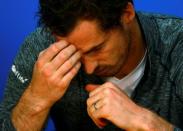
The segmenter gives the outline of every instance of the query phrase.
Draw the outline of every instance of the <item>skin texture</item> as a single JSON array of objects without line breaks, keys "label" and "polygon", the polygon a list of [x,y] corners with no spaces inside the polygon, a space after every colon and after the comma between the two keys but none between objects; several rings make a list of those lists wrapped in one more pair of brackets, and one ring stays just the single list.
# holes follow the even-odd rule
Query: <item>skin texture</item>
[{"label": "skin texture", "polygon": [[17,129],[18,130],[41,130],[42,127],[51,106],[59,99],[63,96],[67,89],[70,82],[74,76],[75,76],[79,69],[81,64],[80,64],[79,60],[81,56],[81,54],[73,45],[69,45],[66,41],[60,41],[53,44],[48,48],[40,53],[39,57],[34,67],[33,75],[31,83],[22,96],[19,102],[15,108],[13,109],[12,118],[14,125]]},{"label": "skin texture", "polygon": [[[102,31],[95,20],[91,21],[83,20],[79,21],[73,31],[66,37],[56,36],[57,42],[50,45],[51,46],[41,52],[38,59],[35,64],[33,74],[32,80],[29,86],[23,94],[18,103],[13,110],[12,115],[12,120],[14,125],[17,130],[25,130],[27,131],[32,130],[34,131],[41,130],[51,107],[59,98],[60,100],[67,90],[72,79],[77,73],[80,67],[81,63],[83,64],[87,73],[90,74],[94,73],[100,76],[114,76],[121,78],[131,72],[137,65],[143,56],[145,51],[145,46],[138,23],[135,18],[135,13],[132,4],[128,4],[121,19],[121,27],[112,29],[106,32]],[[172,125],[167,122],[155,114],[135,104],[123,91],[119,90],[117,86],[107,82],[102,85],[93,85],[91,84],[86,86],[86,90],[89,91],[89,97],[87,100],[87,110],[90,117],[99,128],[103,128],[107,123],[106,120],[111,122],[120,128],[131,131],[132,130],[172,130]],[[94,107],[95,104],[96,110]]]},{"label": "skin texture", "polygon": [[[128,131],[140,130],[151,131],[169,131],[173,130],[172,125],[162,119],[155,114],[148,110],[135,104],[128,96],[115,85],[109,82],[107,82],[102,85],[97,85],[89,84],[86,86],[86,90],[91,93],[89,93],[89,97],[87,101],[87,110],[89,115],[96,125],[100,128],[102,128],[108,124],[108,120],[114,124],[118,127],[122,129],[124,129]],[[94,104],[95,102],[95,106],[94,108]]]},{"label": "skin texture", "polygon": [[145,51],[145,47],[137,22],[134,18],[135,16],[135,12],[130,12],[131,7],[127,8],[125,14],[121,17],[122,25],[119,27],[110,30],[104,33],[100,28],[96,20],[91,21],[83,20],[78,22],[77,26],[74,29],[67,37],[56,36],[57,40],[64,40],[74,45],[82,52],[82,56],[81,60],[85,68],[85,71],[89,74],[93,73],[100,76],[115,76],[121,78],[130,73],[137,65],[143,56]]}]

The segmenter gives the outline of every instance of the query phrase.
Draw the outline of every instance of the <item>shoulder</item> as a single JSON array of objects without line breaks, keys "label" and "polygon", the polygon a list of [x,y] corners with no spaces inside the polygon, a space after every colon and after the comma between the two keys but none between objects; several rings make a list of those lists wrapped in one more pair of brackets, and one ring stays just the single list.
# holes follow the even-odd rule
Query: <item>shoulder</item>
[{"label": "shoulder", "polygon": [[33,69],[33,67],[37,59],[40,52],[45,49],[51,44],[54,42],[54,38],[48,30],[41,28],[37,28],[37,29],[28,35],[21,45],[15,58],[13,64],[12,69],[15,69],[15,67],[18,72],[19,70],[19,74],[23,74],[22,73],[27,76],[31,77],[31,73]]},{"label": "shoulder", "polygon": [[[137,15],[141,17],[139,18],[146,20],[150,20],[154,22],[159,29],[160,33],[167,34],[171,32],[180,33],[178,32],[183,32],[183,18],[170,15],[163,14],[153,13],[141,12],[137,12]],[[165,33],[164,31],[169,31]]]},{"label": "shoulder", "polygon": [[153,54],[157,54],[160,59],[160,63],[169,72],[169,76],[170,80],[174,83],[179,90],[178,92],[183,94],[183,18],[176,17],[167,15],[156,14],[152,14],[140,12],[141,19],[145,19],[147,21],[151,21],[151,28],[148,24],[146,28],[150,28],[149,30],[151,32],[151,37],[157,36],[153,40],[152,42]]},{"label": "shoulder", "polygon": [[24,42],[22,46],[25,46],[31,48],[31,47],[38,50],[39,51],[43,49],[48,47],[50,44],[54,42],[54,38],[50,31],[48,29],[42,28],[38,28],[33,32],[29,34],[31,35],[28,35]]},{"label": "shoulder", "polygon": [[41,51],[45,49],[51,44],[55,41],[54,38],[51,33],[48,29],[41,28],[37,28],[37,29],[28,35],[23,42],[18,52],[17,57],[26,57],[27,60],[27,57],[32,57],[33,59],[37,59],[36,58]]},{"label": "shoulder", "polygon": [[[158,14],[146,13],[140,12],[137,14],[141,16],[141,19],[143,19],[146,21],[151,21],[149,25],[146,25],[146,28],[151,28],[147,30],[151,32],[151,39],[155,36],[156,36],[154,40],[153,38],[154,41],[151,41],[152,45],[150,46],[153,47],[154,51],[156,51],[162,58],[162,62],[165,63],[170,63],[171,58],[179,55],[179,59],[183,59],[181,57],[183,53],[183,18],[180,18],[173,16]],[[177,59],[173,59],[174,63]],[[145,22],[142,23],[145,24]],[[150,33],[148,32],[147,32],[145,33]],[[148,26],[150,25],[151,27]]]}]

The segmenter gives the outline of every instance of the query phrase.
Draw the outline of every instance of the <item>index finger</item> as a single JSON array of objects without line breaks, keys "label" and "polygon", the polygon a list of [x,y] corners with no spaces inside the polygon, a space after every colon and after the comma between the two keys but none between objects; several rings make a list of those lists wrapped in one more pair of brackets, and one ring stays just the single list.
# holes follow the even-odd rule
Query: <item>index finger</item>
[{"label": "index finger", "polygon": [[52,44],[40,55],[39,59],[42,59],[42,62],[45,63],[46,63],[52,60],[56,55],[57,54],[62,50],[68,46],[70,44],[67,42],[62,40],[57,42],[56,42]]}]

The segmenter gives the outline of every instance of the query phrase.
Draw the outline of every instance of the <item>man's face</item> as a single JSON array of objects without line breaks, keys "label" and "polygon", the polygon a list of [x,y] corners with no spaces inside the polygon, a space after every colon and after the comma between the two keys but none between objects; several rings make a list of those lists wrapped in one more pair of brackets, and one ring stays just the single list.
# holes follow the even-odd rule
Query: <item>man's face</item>
[{"label": "man's face", "polygon": [[71,44],[75,45],[77,49],[81,51],[82,55],[82,57],[81,61],[85,68],[85,71],[89,74],[94,74],[100,76],[106,77],[111,76],[115,76],[120,70],[123,66],[125,62],[128,55],[128,51],[130,44],[129,33],[120,27],[117,29],[113,29],[107,32],[103,32],[99,27],[96,21],[81,21],[67,37],[57,37],[60,41],[60,39],[64,39],[65,40]]}]

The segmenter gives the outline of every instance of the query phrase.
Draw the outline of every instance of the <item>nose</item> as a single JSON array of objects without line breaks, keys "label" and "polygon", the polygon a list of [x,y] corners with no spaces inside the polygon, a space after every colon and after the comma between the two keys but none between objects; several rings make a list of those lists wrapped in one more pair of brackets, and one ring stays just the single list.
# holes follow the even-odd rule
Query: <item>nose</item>
[{"label": "nose", "polygon": [[84,66],[85,70],[87,74],[92,74],[98,65],[97,61],[93,59],[86,57],[82,57],[82,59],[81,60]]}]

